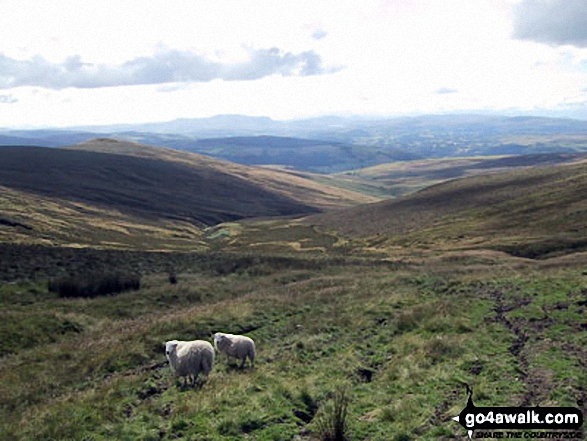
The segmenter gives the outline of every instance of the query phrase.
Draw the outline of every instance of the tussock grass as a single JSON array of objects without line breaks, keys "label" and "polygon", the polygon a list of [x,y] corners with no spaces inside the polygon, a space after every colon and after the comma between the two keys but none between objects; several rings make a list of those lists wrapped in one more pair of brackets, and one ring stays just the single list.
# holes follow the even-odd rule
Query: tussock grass
[{"label": "tussock grass", "polygon": [[73,297],[93,298],[100,296],[118,294],[125,291],[136,290],[140,289],[140,277],[133,275],[110,274],[112,275],[95,275],[84,278],[62,278],[48,281],[48,292],[57,292],[60,297],[68,298]]}]

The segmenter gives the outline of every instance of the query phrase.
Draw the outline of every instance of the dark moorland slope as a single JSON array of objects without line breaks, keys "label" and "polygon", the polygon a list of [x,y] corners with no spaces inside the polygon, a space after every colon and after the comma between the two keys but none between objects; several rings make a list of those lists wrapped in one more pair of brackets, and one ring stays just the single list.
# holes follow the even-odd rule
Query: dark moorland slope
[{"label": "dark moorland slope", "polygon": [[200,167],[150,158],[116,155],[87,151],[26,147],[2,147],[0,151],[0,185],[22,191],[58,198],[88,203],[150,217],[184,220],[205,225],[252,216],[276,216],[315,212],[315,208],[267,190],[255,184],[204,164]]}]

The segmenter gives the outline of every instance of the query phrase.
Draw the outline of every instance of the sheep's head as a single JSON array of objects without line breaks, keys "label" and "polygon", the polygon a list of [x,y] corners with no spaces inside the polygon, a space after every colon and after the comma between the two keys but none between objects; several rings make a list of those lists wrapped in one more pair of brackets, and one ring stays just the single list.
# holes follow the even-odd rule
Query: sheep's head
[{"label": "sheep's head", "polygon": [[227,346],[225,342],[229,342],[230,340],[227,335],[228,334],[220,333],[216,333],[213,335],[214,341],[214,345],[217,350],[222,347],[223,347]]},{"label": "sheep's head", "polygon": [[166,357],[169,359],[170,356],[177,350],[178,342],[177,340],[173,340],[165,343],[165,349]]}]

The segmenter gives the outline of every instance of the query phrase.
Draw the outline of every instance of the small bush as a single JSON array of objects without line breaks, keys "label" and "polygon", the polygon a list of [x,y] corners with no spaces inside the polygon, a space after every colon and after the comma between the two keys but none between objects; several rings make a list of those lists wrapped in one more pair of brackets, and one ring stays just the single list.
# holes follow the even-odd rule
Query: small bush
[{"label": "small bush", "polygon": [[61,297],[66,298],[78,297],[87,298],[93,298],[99,296],[117,294],[126,291],[140,289],[140,277],[136,276],[126,276],[117,274],[112,275],[98,276],[91,276],[87,278],[64,278],[48,281],[48,291],[55,292]]},{"label": "small bush", "polygon": [[345,388],[339,388],[335,393],[330,404],[322,409],[317,419],[317,428],[321,441],[348,441],[348,407],[350,399]]}]

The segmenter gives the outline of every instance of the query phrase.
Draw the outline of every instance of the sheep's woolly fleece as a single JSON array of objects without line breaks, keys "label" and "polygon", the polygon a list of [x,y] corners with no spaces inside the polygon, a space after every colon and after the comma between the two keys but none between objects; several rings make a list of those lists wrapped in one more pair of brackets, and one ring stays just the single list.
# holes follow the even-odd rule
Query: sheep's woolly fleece
[{"label": "sheep's woolly fleece", "polygon": [[222,333],[216,333],[214,336],[214,345],[218,351],[224,353],[229,357],[235,357],[241,361],[240,367],[243,367],[248,357],[253,366],[256,354],[255,344],[253,340],[249,337],[241,335],[237,335]]},{"label": "sheep's woolly fleece", "polygon": [[167,358],[173,371],[179,376],[184,378],[184,385],[189,378],[194,385],[200,373],[207,377],[212,369],[214,361],[214,349],[210,343],[202,340],[184,341],[172,340],[165,343]]}]

